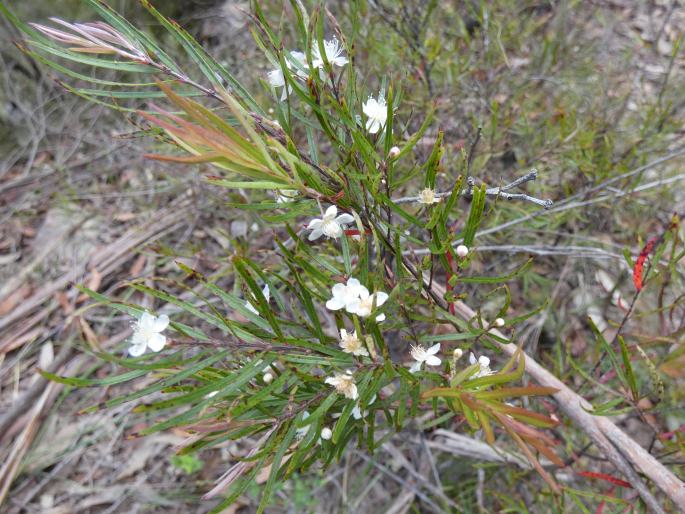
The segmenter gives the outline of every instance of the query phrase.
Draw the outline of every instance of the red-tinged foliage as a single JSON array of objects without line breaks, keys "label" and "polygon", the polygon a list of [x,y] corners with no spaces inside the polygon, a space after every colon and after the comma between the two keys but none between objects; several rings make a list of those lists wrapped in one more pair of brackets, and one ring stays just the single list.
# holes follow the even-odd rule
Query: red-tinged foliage
[{"label": "red-tinged foliage", "polygon": [[658,438],[663,441],[669,440],[673,438],[678,432],[683,433],[685,433],[685,425],[682,425],[673,431],[664,432],[660,434],[658,434]]},{"label": "red-tinged foliage", "polygon": [[[357,229],[347,229],[342,232],[347,236],[358,236],[362,233]],[[363,232],[367,235],[371,235],[371,230],[367,229]]]},{"label": "red-tinged foliage", "polygon": [[657,242],[660,238],[656,236],[649,239],[647,243],[641,251],[635,263],[633,270],[633,279],[635,287],[639,292],[643,287],[643,269],[647,258],[653,250]]},{"label": "red-tinged foliage", "polygon": [[667,233],[671,231],[675,231],[678,227],[680,222],[680,216],[677,214],[673,214],[671,221],[667,229],[659,236],[654,236],[649,239],[639,254],[633,269],[633,278],[634,284],[638,292],[644,287],[643,278],[643,271],[645,263],[648,257],[653,251],[657,244],[661,243],[664,239]]},{"label": "red-tinged foliage", "polygon": [[628,482],[609,475],[603,473],[586,471],[581,471],[576,474],[589,478],[594,478],[606,481],[615,485],[623,487],[632,489],[632,485]]}]

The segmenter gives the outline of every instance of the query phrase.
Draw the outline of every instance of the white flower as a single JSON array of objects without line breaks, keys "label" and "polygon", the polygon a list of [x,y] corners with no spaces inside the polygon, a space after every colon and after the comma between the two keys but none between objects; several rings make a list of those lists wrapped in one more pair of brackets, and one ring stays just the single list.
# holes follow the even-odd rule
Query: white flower
[{"label": "white flower", "polygon": [[158,317],[151,315],[148,311],[144,311],[141,316],[133,326],[133,335],[131,339],[131,346],[128,351],[131,356],[137,357],[143,354],[148,347],[154,352],[158,352],[162,350],[166,343],[166,337],[160,333],[168,327],[169,319],[167,315],[162,315]]},{"label": "white flower", "polygon": [[320,434],[321,439],[326,440],[330,440],[332,436],[332,430],[327,427],[323,427]]},{"label": "white flower", "polygon": [[[270,292],[269,285],[267,284],[263,287],[262,293],[267,303],[269,302],[270,298]],[[259,315],[259,313],[254,305],[249,301],[245,302],[245,306],[248,310],[257,315]]]},{"label": "white flower", "polygon": [[341,341],[339,344],[345,353],[350,353],[356,356],[369,356],[368,352],[363,343],[357,336],[356,331],[350,334],[344,329],[340,329],[340,335]]},{"label": "white flower", "polygon": [[485,356],[480,356],[477,360],[472,351],[469,356],[469,361],[471,365],[478,363],[479,369],[475,374],[471,376],[472,379],[486,376],[490,375],[494,373],[489,367],[490,363],[490,359]]},{"label": "white flower", "polygon": [[[377,292],[373,294],[369,294],[368,288],[361,286],[359,290],[359,297],[346,305],[346,311],[352,314],[356,314],[361,317],[368,317],[371,313],[375,303],[375,307],[380,307],[386,302],[389,296],[386,292]],[[385,314],[381,314],[376,317],[376,322],[383,322],[386,318]]]},{"label": "white flower", "polygon": [[[332,289],[333,298],[327,301],[326,306],[329,310],[338,310],[345,308],[348,313],[359,315],[361,317],[366,317],[370,315],[375,301],[375,306],[379,307],[385,303],[389,297],[387,293],[381,292],[370,294],[367,288],[354,278],[349,278],[346,285],[340,284],[335,284]],[[387,318],[383,313],[376,317],[376,322],[382,322]]]},{"label": "white flower", "polygon": [[292,69],[294,66],[296,75],[300,78],[307,78],[307,69],[306,56],[303,52],[295,51],[290,51],[290,57],[287,63],[288,65],[288,69]]},{"label": "white flower", "polygon": [[[270,85],[275,88],[283,87],[283,89],[280,100],[283,101],[292,90],[290,86],[286,86],[286,82],[282,68],[277,68],[267,73],[267,79]],[[301,52],[291,51],[286,57],[286,65],[289,70],[293,68],[293,64],[296,63],[296,75],[301,78],[306,77],[306,73],[302,68],[306,69],[305,55]]]},{"label": "white flower", "polygon": [[424,363],[431,366],[437,366],[441,364],[441,359],[435,355],[440,351],[440,343],[438,343],[427,349],[421,346],[412,346],[410,351],[412,358],[416,361],[410,368],[410,373],[415,373],[419,371]]},{"label": "white flower", "polygon": [[469,251],[468,247],[464,245],[458,245],[456,249],[456,252],[459,257],[462,258],[466,257],[468,255]]},{"label": "white flower", "polygon": [[[296,438],[299,440],[303,439],[307,434],[311,426],[311,424],[306,425],[306,426],[296,429]],[[306,420],[310,415],[308,411],[305,410],[302,415],[301,420],[302,421]]]},{"label": "white flower", "polygon": [[441,198],[435,196],[435,191],[429,188],[426,188],[419,193],[418,202],[424,204],[431,204],[440,202]]},{"label": "white flower", "polygon": [[308,224],[307,229],[312,231],[308,238],[311,241],[315,240],[324,235],[330,238],[337,238],[342,235],[344,226],[354,221],[353,216],[345,213],[337,217],[337,207],[332,204],[326,211],[322,219],[315,218]]},{"label": "white flower", "polygon": [[[326,59],[331,65],[344,66],[349,60],[343,55],[344,49],[340,44],[336,37],[329,41],[324,40],[323,43]],[[314,42],[312,49],[312,66],[315,68],[321,68],[325,65],[321,55],[318,42]]]},{"label": "white flower", "polygon": [[[362,413],[359,402],[358,400],[357,402],[351,413],[354,419],[358,420],[364,417],[368,414],[368,411],[366,410]],[[375,393],[372,398],[369,400],[368,405],[370,405],[375,402],[376,398],[376,397]]]},{"label": "white flower", "polygon": [[333,298],[326,302],[326,307],[330,310],[339,310],[346,307],[358,298],[362,288],[365,289],[361,284],[358,279],[353,278],[349,278],[346,284],[335,284],[332,289]]},{"label": "white flower", "polygon": [[354,400],[358,399],[358,391],[351,372],[347,371],[346,373],[337,373],[332,377],[328,377],[325,381],[325,383],[333,386],[338,393],[342,394],[347,398]]},{"label": "white flower", "polygon": [[377,100],[371,97],[363,104],[363,112],[367,117],[366,128],[370,133],[375,134],[385,125],[387,118],[387,104],[384,98],[380,94]]}]

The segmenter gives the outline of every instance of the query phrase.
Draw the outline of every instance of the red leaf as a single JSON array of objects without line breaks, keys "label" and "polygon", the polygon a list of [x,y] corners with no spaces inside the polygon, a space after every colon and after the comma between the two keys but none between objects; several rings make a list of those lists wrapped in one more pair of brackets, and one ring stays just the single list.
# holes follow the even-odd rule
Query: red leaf
[{"label": "red leaf", "polygon": [[604,480],[618,486],[629,488],[632,488],[632,485],[628,482],[606,474],[602,473],[593,472],[585,471],[581,471],[576,474],[589,478],[594,478]]},{"label": "red leaf", "polygon": [[635,263],[633,271],[633,281],[638,292],[643,288],[643,269],[647,258],[654,248],[660,237],[655,236],[655,237],[650,238],[640,253]]}]

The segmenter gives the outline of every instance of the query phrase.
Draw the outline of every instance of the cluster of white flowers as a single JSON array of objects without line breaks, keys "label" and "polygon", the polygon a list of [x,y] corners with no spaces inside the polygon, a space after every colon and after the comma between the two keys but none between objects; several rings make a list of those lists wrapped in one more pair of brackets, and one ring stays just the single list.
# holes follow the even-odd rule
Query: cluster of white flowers
[{"label": "cluster of white flowers", "polygon": [[[326,307],[330,310],[336,311],[345,308],[348,313],[357,315],[361,317],[368,317],[371,313],[374,307],[379,307],[383,305],[390,296],[384,292],[377,292],[370,294],[367,288],[360,283],[358,279],[350,278],[346,284],[335,284],[332,289],[332,298],[326,302]],[[377,322],[383,322],[386,318],[384,314],[380,314],[375,318]]]},{"label": "cluster of white flowers", "polygon": [[314,218],[307,226],[307,230],[311,230],[308,239],[311,241],[317,240],[323,235],[329,238],[336,239],[341,236],[345,227],[354,221],[354,217],[346,213],[337,216],[337,207],[331,204],[321,218]]},{"label": "cluster of white flowers", "polygon": [[[287,70],[295,70],[295,76],[301,79],[305,79],[308,75],[309,69],[306,59],[306,55],[303,52],[295,51],[286,52],[285,59]],[[344,50],[335,36],[332,40],[323,41],[323,45],[325,54],[325,58],[331,65],[340,66],[344,66],[348,61],[344,54]],[[267,78],[270,85],[275,88],[284,87],[280,98],[282,102],[292,90],[287,84],[283,72],[282,68],[277,68],[267,73]],[[318,41],[312,47],[312,68],[322,70],[324,66],[324,59],[319,48]]]}]

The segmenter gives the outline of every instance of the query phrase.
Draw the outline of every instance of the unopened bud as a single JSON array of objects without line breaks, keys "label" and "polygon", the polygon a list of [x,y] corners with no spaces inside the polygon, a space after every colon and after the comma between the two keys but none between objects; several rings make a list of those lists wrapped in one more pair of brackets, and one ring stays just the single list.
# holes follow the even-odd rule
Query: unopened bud
[{"label": "unopened bud", "polygon": [[267,384],[271,383],[273,381],[274,377],[272,373],[271,372],[267,372],[263,374],[263,381]]},{"label": "unopened bud", "polygon": [[321,434],[320,435],[323,440],[330,440],[332,436],[332,431],[329,427],[325,427],[321,430]]},{"label": "unopened bud", "polygon": [[459,348],[456,348],[453,352],[453,358],[455,362],[461,358],[463,354],[463,350]]},{"label": "unopened bud", "polygon": [[503,318],[498,318],[494,321],[493,325],[496,327],[500,328],[504,326],[505,324],[505,322]]},{"label": "unopened bud", "polygon": [[461,245],[457,246],[456,251],[457,255],[461,258],[463,258],[467,256],[469,252],[469,248],[464,245]]},{"label": "unopened bud", "polygon": [[398,157],[400,153],[400,151],[399,147],[395,146],[393,146],[389,151],[388,156],[390,159],[394,159]]}]

